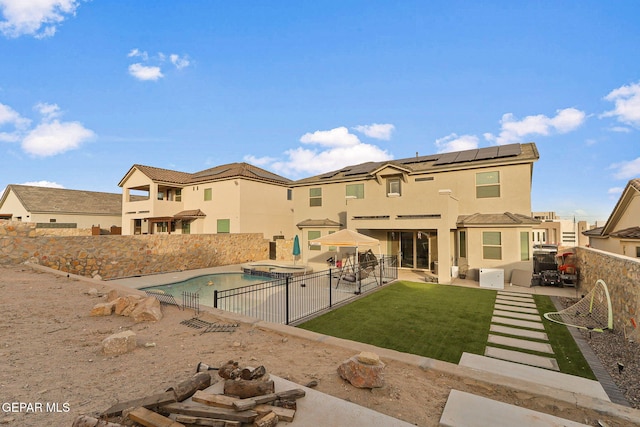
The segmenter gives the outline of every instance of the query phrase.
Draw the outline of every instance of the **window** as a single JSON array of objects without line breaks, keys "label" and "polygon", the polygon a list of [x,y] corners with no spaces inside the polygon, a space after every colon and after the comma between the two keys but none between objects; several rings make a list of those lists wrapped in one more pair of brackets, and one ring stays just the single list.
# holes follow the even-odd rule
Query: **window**
[{"label": "window", "polygon": [[363,199],[364,197],[364,185],[365,184],[362,183],[358,184],[350,184],[346,185],[346,197],[348,198]]},{"label": "window", "polygon": [[168,223],[166,222],[160,222],[156,223],[156,231],[159,233],[164,233],[168,232]]},{"label": "window", "polygon": [[466,236],[466,231],[460,231],[459,234],[459,257],[462,258],[466,258],[467,256],[467,250],[466,245],[467,247]]},{"label": "window", "polygon": [[287,200],[292,200],[292,189],[287,189]]},{"label": "window", "polygon": [[217,222],[217,233],[230,233],[230,220],[228,219],[218,219]]},{"label": "window", "polygon": [[322,188],[311,188],[309,191],[309,198],[310,196],[309,202],[309,206],[313,207],[317,207],[322,206]]},{"label": "window", "polygon": [[394,178],[389,178],[386,180],[387,192],[387,196],[400,196],[401,194],[401,179],[398,177],[392,177]]},{"label": "window", "polygon": [[176,189],[175,192],[175,201],[180,202],[181,200],[181,196],[182,194],[181,189]]},{"label": "window", "polygon": [[521,232],[520,235],[520,253],[521,261],[527,261],[530,259],[529,248],[529,233],[527,232]]},{"label": "window", "polygon": [[212,189],[210,188],[205,188],[204,191],[204,201],[211,201],[212,199]]},{"label": "window", "polygon": [[48,222],[52,223],[56,223],[57,221],[56,219],[52,218],[48,220],[50,221]]},{"label": "window", "polygon": [[493,172],[484,172],[476,173],[476,198],[487,198],[500,197],[500,184],[499,171],[495,171]]},{"label": "window", "polygon": [[[314,239],[321,237],[321,232],[319,231],[308,231],[308,240],[309,242]],[[313,245],[309,244],[309,250],[320,251],[321,249],[321,245]]]},{"label": "window", "polygon": [[640,246],[638,247],[636,247],[636,257],[640,258]]},{"label": "window", "polygon": [[191,223],[192,222],[183,220],[182,223],[182,234],[190,234],[190,225]]},{"label": "window", "polygon": [[163,200],[164,198],[164,192],[160,191],[158,191],[157,196],[157,200]]},{"label": "window", "polygon": [[502,259],[501,236],[501,232],[483,232],[482,240],[483,242],[483,259],[493,259],[498,260]]},{"label": "window", "polygon": [[[329,246],[328,249],[330,251],[335,252],[337,251],[337,247],[335,246]],[[332,234],[336,232],[335,231],[329,231],[328,234]]]}]

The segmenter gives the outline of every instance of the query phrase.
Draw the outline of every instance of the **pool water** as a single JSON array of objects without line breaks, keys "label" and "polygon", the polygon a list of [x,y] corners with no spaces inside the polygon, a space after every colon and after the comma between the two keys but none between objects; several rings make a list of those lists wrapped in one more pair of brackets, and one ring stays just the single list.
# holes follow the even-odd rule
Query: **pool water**
[{"label": "pool water", "polygon": [[167,284],[142,288],[143,291],[161,291],[176,298],[182,298],[182,292],[198,293],[200,297],[200,302],[205,305],[212,305],[208,301],[213,301],[214,291],[228,290],[270,281],[269,277],[253,276],[242,273],[218,273],[194,277],[183,281]]}]

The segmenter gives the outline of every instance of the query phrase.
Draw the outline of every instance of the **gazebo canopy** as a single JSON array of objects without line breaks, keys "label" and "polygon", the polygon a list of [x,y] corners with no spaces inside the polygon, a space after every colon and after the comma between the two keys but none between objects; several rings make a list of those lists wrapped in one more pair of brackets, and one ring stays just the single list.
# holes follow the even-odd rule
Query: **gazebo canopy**
[{"label": "gazebo canopy", "polygon": [[346,247],[375,246],[380,244],[379,240],[365,235],[349,229],[344,229],[339,231],[310,241],[309,244],[318,244],[326,246]]}]

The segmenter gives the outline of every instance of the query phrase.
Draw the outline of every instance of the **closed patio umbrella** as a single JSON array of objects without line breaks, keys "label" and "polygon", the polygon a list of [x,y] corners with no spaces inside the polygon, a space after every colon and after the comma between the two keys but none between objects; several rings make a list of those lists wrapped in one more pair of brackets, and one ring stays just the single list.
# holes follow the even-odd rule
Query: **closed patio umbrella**
[{"label": "closed patio umbrella", "polygon": [[300,247],[299,239],[298,235],[295,235],[293,245],[293,251],[292,251],[294,259],[294,265],[296,261],[296,257],[300,255],[301,252]]}]

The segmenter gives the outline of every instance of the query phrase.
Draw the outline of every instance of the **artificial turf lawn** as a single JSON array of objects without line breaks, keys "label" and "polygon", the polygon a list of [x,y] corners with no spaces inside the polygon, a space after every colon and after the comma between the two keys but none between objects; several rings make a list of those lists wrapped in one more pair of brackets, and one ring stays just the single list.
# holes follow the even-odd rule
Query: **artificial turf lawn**
[{"label": "artificial turf lawn", "polygon": [[[332,336],[370,344],[381,347],[459,364],[460,356],[465,352],[483,355],[486,347],[497,291],[443,285],[400,281],[390,285],[370,295],[300,325],[301,328]],[[543,323],[561,372],[591,379],[596,379],[589,366],[566,327],[544,319]],[[534,295],[541,318],[543,313],[557,311],[548,296]]]},{"label": "artificial turf lawn", "polygon": [[419,283],[400,281],[354,302],[300,325],[301,328],[328,335],[454,363],[458,363],[463,352],[483,354],[487,340],[496,295],[493,291],[425,283]]}]

